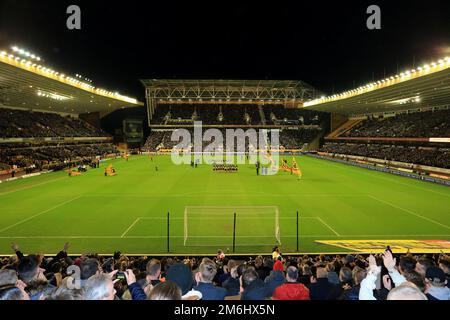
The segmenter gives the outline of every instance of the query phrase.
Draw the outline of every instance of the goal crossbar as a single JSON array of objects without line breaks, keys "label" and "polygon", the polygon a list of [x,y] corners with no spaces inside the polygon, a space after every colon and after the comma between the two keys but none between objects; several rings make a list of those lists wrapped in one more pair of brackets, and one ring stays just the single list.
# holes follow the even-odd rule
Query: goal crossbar
[{"label": "goal crossbar", "polygon": [[[195,216],[195,221],[199,217],[203,217],[207,220],[220,220],[225,219],[228,221],[232,221],[234,212],[237,214],[238,219],[255,219],[267,220],[274,219],[274,237],[277,243],[281,245],[281,240],[279,220],[280,220],[279,214],[279,210],[277,206],[186,206],[184,210],[184,223],[183,227],[184,233],[184,246],[186,246],[190,235],[189,228],[190,225],[189,218]],[[243,235],[239,235],[236,237],[247,237]],[[261,215],[267,215],[268,217],[261,217]],[[196,235],[192,237],[198,238],[200,236]],[[207,223],[204,228],[208,228]],[[264,238],[268,236],[260,236]],[[218,233],[217,236],[221,236]]]}]

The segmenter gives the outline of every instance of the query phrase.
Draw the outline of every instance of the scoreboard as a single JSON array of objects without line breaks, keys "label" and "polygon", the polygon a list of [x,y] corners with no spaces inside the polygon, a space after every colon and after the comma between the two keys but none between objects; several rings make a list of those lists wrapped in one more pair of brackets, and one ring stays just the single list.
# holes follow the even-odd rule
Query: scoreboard
[{"label": "scoreboard", "polygon": [[140,119],[126,119],[124,120],[123,121],[123,136],[124,142],[129,143],[142,143],[143,141],[143,121]]}]

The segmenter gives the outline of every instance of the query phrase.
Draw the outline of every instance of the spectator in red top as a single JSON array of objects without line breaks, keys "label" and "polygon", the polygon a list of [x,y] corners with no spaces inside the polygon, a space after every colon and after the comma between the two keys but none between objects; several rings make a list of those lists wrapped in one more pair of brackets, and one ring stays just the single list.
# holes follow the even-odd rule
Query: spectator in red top
[{"label": "spectator in red top", "polygon": [[302,284],[297,282],[298,276],[298,272],[297,267],[291,266],[286,269],[286,283],[276,288],[272,297],[273,299],[280,300],[310,300],[309,289]]}]

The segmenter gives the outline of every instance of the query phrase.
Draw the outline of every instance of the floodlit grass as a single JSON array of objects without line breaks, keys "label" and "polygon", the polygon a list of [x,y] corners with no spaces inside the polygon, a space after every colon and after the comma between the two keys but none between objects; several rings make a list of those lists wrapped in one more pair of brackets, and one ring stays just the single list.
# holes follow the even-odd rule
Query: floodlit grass
[{"label": "floodlit grass", "polygon": [[[239,173],[216,173],[206,164],[193,169],[189,165],[173,166],[169,156],[156,156],[152,162],[147,156],[135,156],[126,161],[122,159],[112,161],[118,173],[115,177],[104,177],[103,168],[93,169],[78,177],[67,177],[66,173],[60,172],[0,184],[0,254],[11,254],[10,242],[18,242],[24,252],[56,253],[66,241],[72,242],[71,253],[89,252],[110,253],[119,250],[125,253],[154,254],[167,253],[167,212],[170,212],[170,252],[175,254],[214,253],[219,248],[232,251],[233,212],[237,212],[236,237],[236,253],[270,252],[271,247],[276,243],[274,215],[269,207],[277,207],[282,252],[296,251],[296,211],[299,211],[299,246],[301,252],[335,252],[343,249],[318,244],[314,240],[389,239],[450,239],[450,188],[438,185],[313,158],[308,156],[296,157],[304,175],[301,181],[284,171],[274,176],[256,176],[255,165],[239,165]],[[190,207],[201,208],[188,213],[188,237],[185,243],[185,210]],[[154,170],[157,163],[159,171]]]}]

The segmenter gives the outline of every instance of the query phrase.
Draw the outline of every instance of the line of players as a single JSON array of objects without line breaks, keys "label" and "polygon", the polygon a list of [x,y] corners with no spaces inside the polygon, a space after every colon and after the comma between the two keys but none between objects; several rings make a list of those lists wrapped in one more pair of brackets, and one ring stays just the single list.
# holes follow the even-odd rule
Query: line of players
[{"label": "line of players", "polygon": [[238,170],[238,166],[235,164],[213,164],[213,171],[216,172],[237,172]]}]

